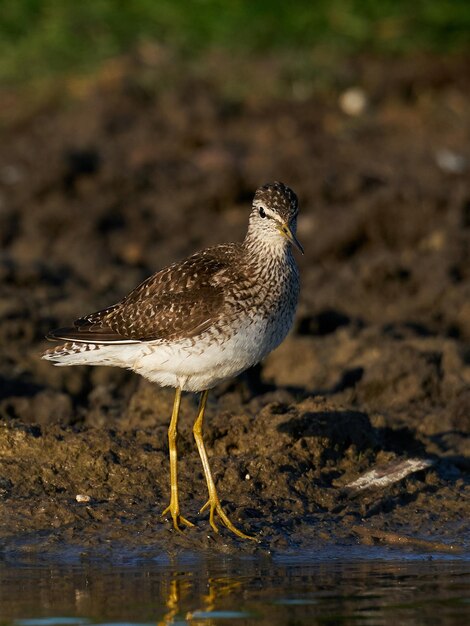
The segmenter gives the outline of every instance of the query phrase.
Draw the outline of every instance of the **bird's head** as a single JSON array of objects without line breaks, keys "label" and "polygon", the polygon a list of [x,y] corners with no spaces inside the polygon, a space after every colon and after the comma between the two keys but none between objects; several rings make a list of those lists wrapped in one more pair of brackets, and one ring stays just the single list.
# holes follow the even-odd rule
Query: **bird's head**
[{"label": "bird's head", "polygon": [[254,196],[252,212],[250,218],[250,230],[257,237],[273,244],[283,244],[287,241],[294,245],[303,254],[303,248],[296,237],[297,216],[299,208],[296,194],[287,186],[280,182],[273,182],[258,188]]}]

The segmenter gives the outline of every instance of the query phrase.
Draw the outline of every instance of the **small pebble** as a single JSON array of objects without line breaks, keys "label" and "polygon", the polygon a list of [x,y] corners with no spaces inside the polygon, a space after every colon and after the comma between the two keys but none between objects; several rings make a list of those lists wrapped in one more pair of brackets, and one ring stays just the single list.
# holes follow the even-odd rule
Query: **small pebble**
[{"label": "small pebble", "polygon": [[76,501],[79,502],[83,502],[87,503],[90,502],[91,498],[89,495],[83,494],[77,494],[75,497]]},{"label": "small pebble", "polygon": [[339,98],[339,105],[342,111],[348,115],[353,116],[359,116],[364,112],[368,104],[368,99],[366,94],[362,88],[358,87],[351,87],[342,93]]}]

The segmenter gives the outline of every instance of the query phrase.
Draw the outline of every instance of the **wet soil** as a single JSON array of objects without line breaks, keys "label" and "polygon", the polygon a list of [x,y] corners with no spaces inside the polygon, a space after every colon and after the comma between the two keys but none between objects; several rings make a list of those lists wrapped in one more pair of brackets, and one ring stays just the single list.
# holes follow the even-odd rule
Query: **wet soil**
[{"label": "wet soil", "polygon": [[[302,202],[298,234],[307,254],[301,258],[302,294],[295,328],[284,344],[261,365],[213,391],[208,409],[206,440],[220,495],[236,524],[259,537],[261,544],[244,543],[244,550],[320,550],[324,545],[384,542],[403,546],[402,538],[424,541],[430,550],[468,550],[468,431],[470,415],[470,102],[467,63],[456,60],[363,61],[352,64],[329,90],[289,89],[275,99],[254,91],[241,97],[223,92],[217,79],[180,77],[165,81],[148,79],[171,73],[170,68],[134,59],[105,72],[72,101],[52,103],[4,124],[0,153],[0,547],[3,554],[55,552],[71,546],[85,555],[133,549],[151,553],[189,549],[240,550],[240,542],[224,530],[216,537],[199,509],[206,499],[203,476],[191,432],[198,400],[189,395],[183,401],[179,445],[182,513],[198,526],[179,535],[159,516],[169,499],[167,432],[173,391],[159,389],[132,374],[112,368],[57,368],[39,359],[46,331],[117,301],[150,273],[206,245],[243,237],[253,189],[276,178],[292,186]],[[368,101],[361,115],[350,115],[339,106],[341,94],[348,85],[360,85]]]}]

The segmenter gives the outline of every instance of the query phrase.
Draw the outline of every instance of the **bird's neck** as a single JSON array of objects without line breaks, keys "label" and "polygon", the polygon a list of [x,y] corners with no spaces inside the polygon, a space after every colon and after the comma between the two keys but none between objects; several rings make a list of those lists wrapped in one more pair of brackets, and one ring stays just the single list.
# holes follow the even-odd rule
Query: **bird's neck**
[{"label": "bird's neck", "polygon": [[249,228],[243,244],[246,253],[247,259],[253,266],[257,267],[261,273],[265,272],[270,273],[274,265],[279,265],[295,263],[290,244],[280,233],[263,231],[259,232],[258,230]]}]

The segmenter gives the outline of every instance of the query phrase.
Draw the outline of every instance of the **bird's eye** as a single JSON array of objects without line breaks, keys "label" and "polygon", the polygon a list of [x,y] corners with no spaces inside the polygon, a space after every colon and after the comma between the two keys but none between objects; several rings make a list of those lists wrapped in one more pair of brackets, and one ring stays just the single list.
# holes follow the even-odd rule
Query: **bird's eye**
[{"label": "bird's eye", "polygon": [[259,207],[259,214],[261,218],[265,218],[266,216],[265,210],[264,207]]}]

